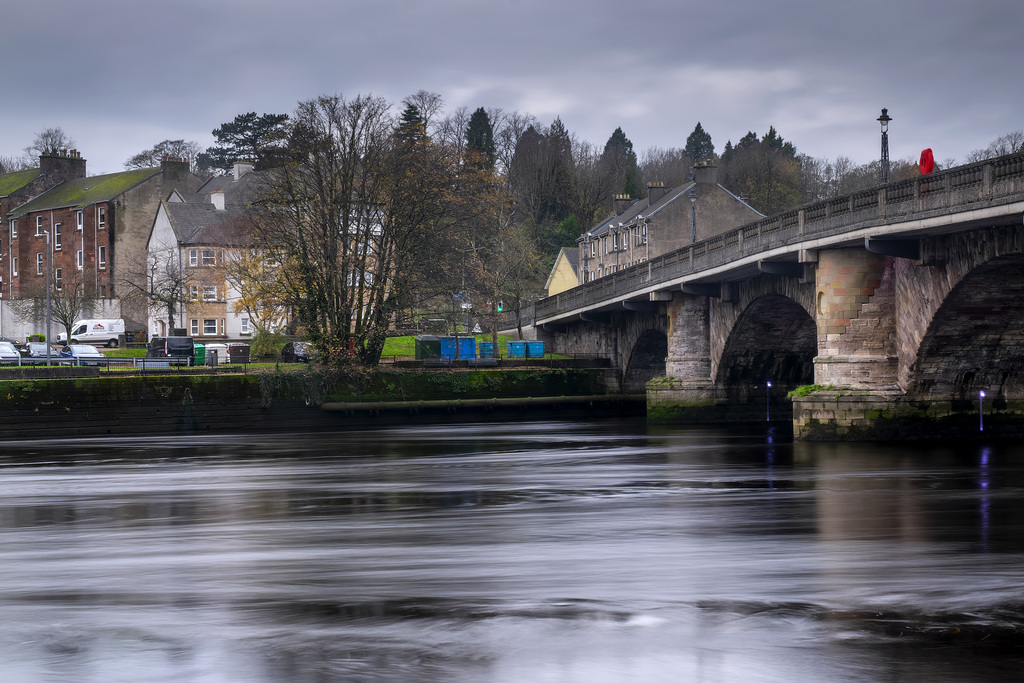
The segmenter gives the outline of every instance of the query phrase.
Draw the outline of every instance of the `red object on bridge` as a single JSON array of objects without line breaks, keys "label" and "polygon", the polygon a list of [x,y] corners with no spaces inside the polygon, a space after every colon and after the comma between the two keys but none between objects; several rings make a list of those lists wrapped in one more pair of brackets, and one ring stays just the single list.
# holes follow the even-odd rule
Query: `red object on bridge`
[{"label": "red object on bridge", "polygon": [[932,150],[931,148],[927,148],[922,151],[919,163],[920,171],[922,175],[930,173],[935,169],[935,164]]}]

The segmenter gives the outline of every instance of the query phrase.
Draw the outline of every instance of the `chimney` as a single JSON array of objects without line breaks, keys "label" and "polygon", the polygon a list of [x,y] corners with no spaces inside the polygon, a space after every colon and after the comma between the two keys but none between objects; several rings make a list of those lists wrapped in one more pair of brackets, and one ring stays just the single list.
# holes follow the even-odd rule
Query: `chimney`
[{"label": "chimney", "polygon": [[233,166],[233,175],[236,182],[244,175],[254,170],[254,166],[252,162],[241,160],[237,160]]},{"label": "chimney", "polygon": [[187,159],[175,157],[166,156],[161,159],[161,169],[168,181],[172,183],[178,183],[183,182],[189,172],[189,163]]},{"label": "chimney", "polygon": [[631,196],[627,194],[616,194],[614,197],[613,210],[616,215],[622,215],[629,207],[634,202]]},{"label": "chimney", "polygon": [[48,185],[54,185],[61,182],[86,177],[86,162],[77,150],[61,150],[39,156],[39,160],[41,175],[45,177]]},{"label": "chimney", "polygon": [[702,162],[694,165],[694,178],[695,182],[701,185],[717,185],[717,168],[713,163],[707,162]]},{"label": "chimney", "polygon": [[648,183],[648,207],[654,204],[664,197],[667,191],[664,181],[652,181]]},{"label": "chimney", "polygon": [[225,192],[219,188],[212,191],[210,195],[210,200],[216,210],[221,211],[225,210]]}]

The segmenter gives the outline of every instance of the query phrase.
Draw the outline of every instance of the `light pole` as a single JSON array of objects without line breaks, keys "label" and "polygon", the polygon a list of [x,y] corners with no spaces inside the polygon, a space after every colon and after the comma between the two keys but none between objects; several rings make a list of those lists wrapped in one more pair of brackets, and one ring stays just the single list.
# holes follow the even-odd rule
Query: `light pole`
[{"label": "light pole", "polygon": [[983,401],[986,395],[984,389],[979,392],[979,431],[983,431]]},{"label": "light pole", "polygon": [[766,422],[770,422],[770,389],[772,385],[769,380],[766,384]]},{"label": "light pole", "polygon": [[881,126],[881,180],[883,184],[888,183],[889,173],[889,156],[887,131],[889,122],[893,119],[888,116],[886,107],[881,110],[881,116],[877,119]]},{"label": "light pole", "polygon": [[[46,230],[46,280],[45,284],[46,292],[46,314],[45,341],[47,366],[51,365],[51,293],[50,289],[51,283],[52,255],[50,244],[50,229],[52,229],[52,219],[51,222],[51,227]],[[70,338],[66,341],[70,344]]]},{"label": "light pole", "polygon": [[691,189],[689,196],[691,203],[691,243],[695,243],[696,239],[696,227],[695,204],[697,197],[695,189]]}]

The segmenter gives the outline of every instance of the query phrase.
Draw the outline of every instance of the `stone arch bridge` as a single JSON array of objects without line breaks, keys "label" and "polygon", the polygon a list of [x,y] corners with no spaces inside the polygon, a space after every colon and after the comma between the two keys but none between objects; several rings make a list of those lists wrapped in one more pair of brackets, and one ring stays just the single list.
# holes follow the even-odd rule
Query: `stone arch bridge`
[{"label": "stone arch bridge", "polygon": [[538,302],[534,311],[538,334],[555,352],[603,354],[622,370],[625,391],[647,390],[649,418],[676,421],[766,419],[769,410],[789,418],[787,392],[802,386],[807,394],[792,401],[795,432],[801,438],[881,438],[969,433],[978,429],[980,391],[989,407],[989,432],[1024,433],[1024,236],[1024,156],[1015,155],[964,166],[813,205],[753,223]]}]

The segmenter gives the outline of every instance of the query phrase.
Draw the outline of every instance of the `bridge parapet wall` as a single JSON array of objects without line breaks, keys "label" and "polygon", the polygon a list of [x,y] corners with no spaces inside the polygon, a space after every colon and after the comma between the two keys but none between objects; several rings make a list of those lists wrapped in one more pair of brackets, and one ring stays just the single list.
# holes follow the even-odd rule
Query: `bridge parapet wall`
[{"label": "bridge parapet wall", "polygon": [[762,219],[682,249],[665,254],[537,302],[536,318],[543,322],[640,291],[657,289],[659,284],[673,282],[692,274],[727,265],[743,257],[797,244],[807,239],[829,238],[899,219],[909,220],[947,213],[951,210],[977,209],[1024,200],[1024,155],[1014,155],[968,165],[805,206],[801,209]]}]

